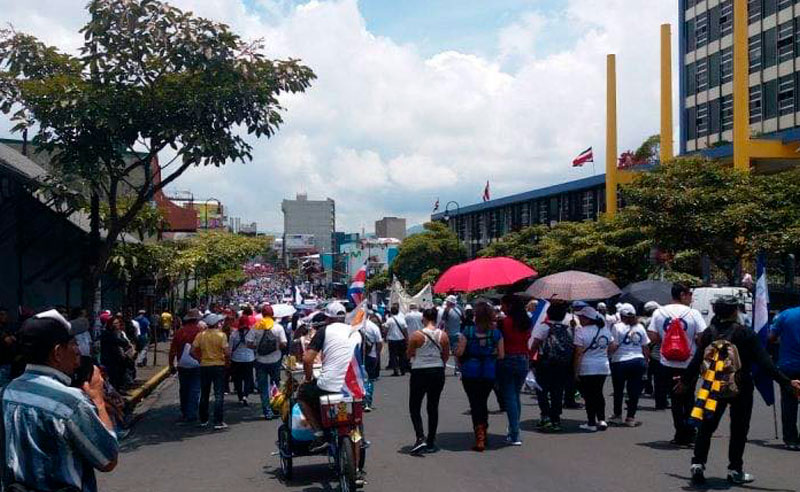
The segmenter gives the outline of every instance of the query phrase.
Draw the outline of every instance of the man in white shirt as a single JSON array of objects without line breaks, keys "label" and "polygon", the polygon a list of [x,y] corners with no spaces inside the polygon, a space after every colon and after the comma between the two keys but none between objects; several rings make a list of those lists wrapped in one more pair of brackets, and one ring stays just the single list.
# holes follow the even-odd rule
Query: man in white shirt
[{"label": "man in white shirt", "polygon": [[415,332],[423,328],[422,314],[419,309],[419,306],[415,303],[411,303],[409,306],[409,312],[405,315],[405,320],[409,337]]},{"label": "man in white shirt", "polygon": [[363,341],[364,355],[364,364],[368,379],[365,386],[366,394],[364,400],[364,411],[369,413],[372,409],[374,398],[374,383],[379,379],[380,369],[380,356],[383,344],[383,340],[379,326],[373,321],[378,319],[373,317],[373,314],[369,314],[367,319],[361,329]]},{"label": "man in white shirt", "polygon": [[[690,426],[688,420],[694,404],[694,383],[692,387],[692,391],[676,392],[674,387],[676,382],[683,376],[697,348],[697,343],[701,334],[707,326],[700,312],[690,307],[692,299],[692,290],[683,284],[675,283],[672,287],[672,293],[673,303],[661,307],[654,312],[648,328],[648,333],[652,342],[656,344],[661,344],[661,365],[669,375],[670,395],[675,433],[672,443],[679,446],[692,446],[695,436],[695,428]],[[666,331],[673,322],[680,323],[685,333],[690,349],[690,355],[684,360],[676,360],[665,355],[665,346],[663,342]]]},{"label": "man in white shirt", "polygon": [[396,305],[392,305],[387,321],[384,325],[386,329],[386,339],[389,345],[389,364],[388,368],[393,370],[393,376],[405,375],[407,371],[410,372],[410,366],[406,354],[406,348],[408,336],[408,331],[406,321],[399,316],[399,307]]}]

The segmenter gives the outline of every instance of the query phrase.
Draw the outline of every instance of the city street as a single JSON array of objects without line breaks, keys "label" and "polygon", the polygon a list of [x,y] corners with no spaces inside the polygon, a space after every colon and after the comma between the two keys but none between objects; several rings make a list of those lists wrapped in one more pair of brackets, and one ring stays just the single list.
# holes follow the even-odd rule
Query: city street
[{"label": "city street", "polygon": [[[562,492],[566,490],[625,491],[633,490],[656,491],[690,490],[688,470],[691,450],[672,448],[668,442],[672,434],[670,413],[653,411],[653,401],[645,397],[639,417],[645,424],[635,429],[615,428],[593,434],[585,434],[577,428],[584,418],[583,410],[566,410],[564,434],[544,435],[533,430],[539,414],[535,399],[523,394],[523,447],[504,447],[505,414],[494,412],[490,417],[490,449],[481,454],[471,451],[472,434],[466,398],[458,380],[450,374],[441,400],[439,444],[442,449],[438,454],[413,457],[406,453],[414,438],[407,410],[407,377],[384,377],[376,384],[376,410],[366,416],[367,437],[371,442],[367,465],[367,491],[415,492],[454,490],[528,490]],[[225,419],[230,427],[223,432],[177,426],[177,379],[171,377],[143,405],[143,416],[123,445],[116,471],[98,476],[100,490],[108,492],[139,491],[274,491],[285,490],[310,492],[339,489],[322,458],[302,458],[295,460],[295,480],[287,485],[280,480],[278,456],[274,456],[277,421],[264,422],[252,396],[250,407],[239,407],[233,395],[227,398]],[[748,489],[779,492],[797,490],[796,468],[799,455],[784,450],[774,438],[772,411],[757,398],[745,460],[745,467],[757,477]],[[728,436],[727,416],[712,444],[708,473],[710,489],[728,489],[725,479]],[[490,396],[490,410],[497,410],[496,400]]]}]

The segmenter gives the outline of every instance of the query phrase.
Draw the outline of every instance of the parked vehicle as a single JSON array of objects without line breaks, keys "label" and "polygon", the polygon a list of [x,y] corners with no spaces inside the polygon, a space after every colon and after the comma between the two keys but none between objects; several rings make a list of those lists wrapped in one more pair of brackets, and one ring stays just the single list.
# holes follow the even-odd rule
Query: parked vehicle
[{"label": "parked vehicle", "polygon": [[697,309],[702,315],[708,324],[713,316],[712,303],[716,298],[727,295],[732,295],[740,298],[745,305],[746,313],[748,316],[752,316],[753,296],[747,288],[743,287],[703,287],[693,289],[692,308]]}]

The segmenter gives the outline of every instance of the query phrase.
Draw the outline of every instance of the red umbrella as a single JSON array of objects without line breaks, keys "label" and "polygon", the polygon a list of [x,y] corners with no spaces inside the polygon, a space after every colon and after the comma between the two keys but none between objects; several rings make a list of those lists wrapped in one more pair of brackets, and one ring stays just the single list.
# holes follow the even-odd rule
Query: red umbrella
[{"label": "red umbrella", "polygon": [[453,266],[444,272],[433,287],[435,293],[466,292],[513,284],[523,279],[536,276],[538,272],[521,262],[508,257],[493,257],[491,258],[481,258]]}]

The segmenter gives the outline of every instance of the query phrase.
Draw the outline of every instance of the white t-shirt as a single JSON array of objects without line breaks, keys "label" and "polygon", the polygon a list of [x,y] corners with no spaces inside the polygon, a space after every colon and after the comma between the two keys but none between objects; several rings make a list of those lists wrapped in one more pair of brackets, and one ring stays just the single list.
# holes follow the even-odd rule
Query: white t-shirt
[{"label": "white t-shirt", "polygon": [[405,339],[401,330],[407,328],[405,320],[395,315],[390,315],[388,319],[385,324],[387,330],[387,334],[386,339],[389,341],[400,341]]},{"label": "white t-shirt", "polygon": [[644,354],[642,348],[649,344],[649,339],[646,331],[640,323],[630,326],[621,322],[614,324],[612,332],[615,342],[619,344],[616,350],[612,355],[611,362],[622,362],[640,358],[644,359]]},{"label": "white t-shirt", "polygon": [[371,352],[366,355],[373,358],[377,357],[377,344],[383,342],[383,340],[380,329],[373,321],[367,320],[363,329],[364,335],[367,340],[372,344]]},{"label": "white t-shirt", "polygon": [[412,310],[406,314],[405,319],[406,324],[409,336],[415,332],[423,328],[423,320],[422,313],[417,310]]},{"label": "white t-shirt", "polygon": [[[542,341],[546,340],[548,338],[550,330],[550,326],[545,323],[539,323],[533,328],[532,335],[533,338]],[[566,314],[562,320],[548,320],[549,322],[563,324],[569,326],[572,319],[573,318],[571,314]]]},{"label": "white t-shirt", "polygon": [[682,304],[669,304],[656,310],[653,314],[648,330],[658,334],[661,340],[663,340],[667,323],[671,318],[680,318],[684,320],[686,324],[686,334],[688,338],[691,350],[691,356],[685,361],[670,361],[663,357],[660,357],[660,363],[666,367],[679,368],[687,368],[696,350],[696,337],[707,328],[706,323],[700,312]]},{"label": "white t-shirt", "polygon": [[339,392],[343,389],[347,369],[355,353],[355,349],[361,342],[361,336],[356,328],[343,323],[334,323],[318,329],[308,348],[321,353],[322,367],[317,380],[317,386],[324,391]]},{"label": "white t-shirt", "polygon": [[[280,344],[287,344],[287,339],[285,330],[281,324],[275,323],[270,330],[276,338],[278,342],[277,350],[265,355],[258,355],[256,351],[256,361],[263,364],[273,364],[280,361],[282,356],[282,353],[280,349]],[[263,329],[256,329],[255,332],[254,342],[257,350],[259,343],[267,330]]]},{"label": "white t-shirt", "polygon": [[579,375],[583,376],[594,375],[606,375],[610,374],[610,366],[608,356],[608,348],[614,340],[611,331],[605,327],[599,328],[596,326],[592,325],[586,327],[580,326],[575,329],[574,342],[576,349],[582,356],[579,369]]},{"label": "white t-shirt", "polygon": [[229,345],[231,348],[231,361],[238,362],[253,362],[255,359],[255,350],[248,347],[248,344],[253,345],[255,338],[255,330],[248,329],[242,340],[241,330],[237,329],[232,332],[230,338]]}]

